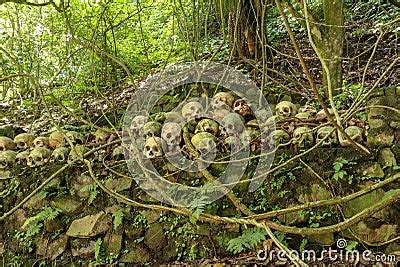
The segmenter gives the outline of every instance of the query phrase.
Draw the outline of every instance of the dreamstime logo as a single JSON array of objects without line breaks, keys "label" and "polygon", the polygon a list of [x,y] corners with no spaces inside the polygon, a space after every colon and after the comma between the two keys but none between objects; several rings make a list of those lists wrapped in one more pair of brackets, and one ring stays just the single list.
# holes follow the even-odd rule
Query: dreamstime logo
[{"label": "dreamstime logo", "polygon": [[371,250],[366,250],[361,253],[356,250],[346,250],[348,244],[347,240],[342,238],[342,239],[337,240],[336,245],[338,249],[334,249],[330,246],[328,249],[324,249],[320,252],[316,252],[315,250],[303,250],[301,253],[295,250],[291,250],[289,256],[286,251],[280,250],[279,251],[273,250],[269,251],[265,250],[258,250],[257,255],[258,260],[263,261],[274,261],[287,262],[289,258],[300,259],[305,262],[312,263],[322,262],[324,261],[333,263],[338,262],[348,263],[355,262],[359,262],[361,259],[364,262],[381,262],[394,263],[399,262],[395,255],[388,255],[382,254],[374,255]]},{"label": "dreamstime logo", "polygon": [[[255,191],[265,178],[265,174],[270,168],[274,157],[275,141],[269,136],[275,129],[268,103],[261,92],[254,83],[240,72],[222,64],[206,62],[195,62],[171,66],[159,73],[151,76],[143,82],[131,101],[124,118],[123,141],[125,156],[131,174],[141,189],[157,200],[176,206],[193,207],[211,203],[227,194],[243,177],[249,164],[253,146],[253,140],[257,139],[258,154],[255,166],[252,165],[252,176],[246,175],[246,179],[251,179],[248,191]],[[182,172],[193,173],[203,172],[213,164],[223,164],[227,167],[220,175],[198,187],[190,186],[171,179],[166,179],[166,173],[158,167],[172,166],[177,178]],[[231,101],[219,92],[228,92],[240,99],[240,104],[250,109],[252,122],[256,124],[257,131],[247,131],[248,117],[246,120],[225,103]],[[222,160],[218,158],[221,141],[230,147],[228,157],[224,156]],[[208,85],[215,89],[210,95],[201,92],[194,96],[190,93]],[[199,156],[188,155],[188,148],[193,145]],[[177,100],[177,95],[183,95],[183,100]],[[167,112],[162,111],[168,105]]]}]

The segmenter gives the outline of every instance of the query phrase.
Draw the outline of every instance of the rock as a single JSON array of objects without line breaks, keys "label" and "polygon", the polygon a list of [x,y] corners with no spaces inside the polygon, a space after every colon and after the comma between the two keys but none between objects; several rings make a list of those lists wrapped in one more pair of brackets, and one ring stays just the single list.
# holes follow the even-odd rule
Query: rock
[{"label": "rock", "polygon": [[39,194],[34,194],[23,206],[23,208],[30,210],[40,210],[44,205],[45,207],[48,201],[40,196]]},{"label": "rock", "polygon": [[300,188],[300,191],[304,191],[302,190],[304,189],[308,192],[304,193],[299,193],[298,201],[301,203],[313,202],[323,200],[329,199],[331,198],[331,194],[330,193],[325,187],[318,184],[312,184],[309,188]]},{"label": "rock", "polygon": [[372,129],[368,131],[367,140],[367,145],[370,147],[389,146],[390,146],[393,144],[394,138],[394,134],[390,131],[372,131]]},{"label": "rock", "polygon": [[[18,209],[12,214],[7,222],[8,225],[9,223],[9,227],[11,229],[19,229],[22,227],[25,222],[27,218],[27,213],[26,211],[22,209]],[[8,227],[4,227],[4,228],[8,228]]]},{"label": "rock", "polygon": [[369,178],[383,178],[385,175],[379,163],[375,162],[370,163],[363,164],[358,168],[357,172],[363,176]]},{"label": "rock", "polygon": [[52,260],[54,260],[63,253],[66,249],[68,242],[68,236],[64,234],[63,234],[55,240],[48,245],[46,256]]},{"label": "rock", "polygon": [[78,237],[84,237],[82,238],[92,237],[105,232],[110,229],[112,223],[112,219],[110,215],[107,215],[103,212],[99,212],[98,214],[92,215],[87,216],[80,219],[74,220],[71,224],[67,232],[67,236]]},{"label": "rock", "polygon": [[44,227],[45,231],[49,233],[53,233],[55,232],[63,229],[63,222],[59,219],[56,218],[52,220],[45,220],[44,223]]},{"label": "rock", "polygon": [[399,128],[400,130],[400,121],[391,121],[389,125],[391,125],[389,126],[398,130]]},{"label": "rock", "polygon": [[60,209],[63,213],[68,214],[72,214],[76,213],[82,208],[83,204],[82,202],[75,200],[71,197],[62,196],[60,197],[56,197],[52,202],[51,200],[50,206],[57,209]]},{"label": "rock", "polygon": [[393,242],[389,244],[384,251],[384,255],[385,254],[389,255],[395,252],[400,252],[400,244],[398,244],[394,242]]},{"label": "rock", "polygon": [[49,244],[49,240],[46,238],[39,238],[36,242],[36,254],[42,256],[46,256],[47,252],[48,244]]},{"label": "rock", "polygon": [[351,228],[355,235],[359,237],[361,239],[367,242],[372,244],[385,242],[397,236],[397,225],[393,225],[385,224],[376,229],[372,229],[368,227],[365,223],[366,222],[361,222],[356,225],[352,227]]},{"label": "rock", "polygon": [[85,259],[89,259],[93,257],[95,254],[95,241],[86,239],[76,239],[71,242],[71,250],[72,256],[76,257],[80,257]]},{"label": "rock", "polygon": [[137,244],[132,247],[128,247],[129,252],[126,253],[122,255],[119,261],[122,263],[131,263],[144,264],[150,262],[151,258],[151,256],[150,252],[148,248],[142,244]]},{"label": "rock", "polygon": [[387,123],[382,119],[374,119],[370,118],[368,121],[370,129],[378,129],[383,128],[387,126]]},{"label": "rock", "polygon": [[108,179],[104,185],[109,189],[118,192],[129,189],[131,187],[132,183],[132,179],[130,178],[121,178],[117,179]]},{"label": "rock", "polygon": [[107,256],[118,256],[120,253],[122,245],[122,235],[120,234],[112,233],[108,232],[106,236],[104,238],[104,243],[105,251]]},{"label": "rock", "polygon": [[383,148],[379,153],[379,162],[383,167],[383,168],[396,166],[397,164],[396,159],[393,153],[390,149],[391,148]]},{"label": "rock", "polygon": [[141,226],[137,227],[134,227],[130,225],[128,225],[127,227],[126,225],[125,233],[128,238],[132,240],[135,240],[143,236],[144,232],[145,232],[145,228]]},{"label": "rock", "polygon": [[327,246],[332,245],[335,241],[334,234],[332,233],[328,233],[330,234],[314,235],[307,236],[307,237],[310,241],[315,242],[321,245]]},{"label": "rock", "polygon": [[146,233],[145,232],[144,242],[153,252],[157,252],[164,247],[166,241],[166,237],[163,229],[160,223],[152,223]]},{"label": "rock", "polygon": [[163,211],[147,209],[143,210],[141,210],[140,213],[141,214],[146,218],[147,222],[147,223],[151,224],[157,221],[164,213]]},{"label": "rock", "polygon": [[367,208],[368,208],[377,203],[382,199],[385,194],[384,190],[382,189],[378,189],[350,201],[345,205],[343,210],[346,217],[351,217],[362,211]]}]

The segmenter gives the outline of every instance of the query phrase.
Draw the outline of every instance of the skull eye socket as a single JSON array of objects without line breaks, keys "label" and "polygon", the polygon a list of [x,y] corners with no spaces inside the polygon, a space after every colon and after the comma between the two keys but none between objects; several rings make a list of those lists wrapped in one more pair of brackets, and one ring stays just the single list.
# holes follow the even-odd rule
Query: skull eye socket
[{"label": "skull eye socket", "polygon": [[285,113],[290,113],[290,108],[286,107],[284,107],[283,110]]},{"label": "skull eye socket", "polygon": [[167,138],[171,138],[172,136],[172,134],[171,133],[167,133],[166,136]]},{"label": "skull eye socket", "polygon": [[160,152],[159,151],[158,147],[154,147],[154,149],[152,149],[156,152]]},{"label": "skull eye socket", "polygon": [[148,151],[152,150],[151,149],[151,147],[149,146],[145,146],[145,150]]}]

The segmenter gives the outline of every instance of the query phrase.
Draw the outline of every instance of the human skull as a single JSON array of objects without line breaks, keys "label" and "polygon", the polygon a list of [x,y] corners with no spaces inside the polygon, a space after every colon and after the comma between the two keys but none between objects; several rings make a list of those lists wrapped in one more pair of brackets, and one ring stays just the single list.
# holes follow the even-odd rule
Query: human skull
[{"label": "human skull", "polygon": [[191,138],[191,142],[196,149],[203,155],[204,154],[208,154],[212,152],[215,152],[216,146],[216,140],[215,136],[207,132],[200,132],[196,134]]},{"label": "human skull", "polygon": [[16,155],[16,163],[20,165],[23,165],[27,163],[27,160],[29,156],[30,152],[29,150],[26,150],[21,152]]},{"label": "human skull", "polygon": [[72,147],[69,153],[67,162],[70,163],[74,162],[73,161],[82,159],[86,151],[86,147],[85,147],[81,145],[75,145],[73,149]]},{"label": "human skull", "polygon": [[162,139],[159,137],[148,137],[145,143],[143,154],[144,156],[145,154],[146,158],[151,159],[162,156],[163,155],[162,146]]},{"label": "human skull", "polygon": [[[361,143],[363,139],[363,129],[357,126],[350,126],[346,128],[345,131],[353,141],[357,143]],[[339,139],[340,145],[346,147],[351,145],[351,143],[345,139],[343,135],[339,132],[338,137],[339,135]]]},{"label": "human skull", "polygon": [[302,112],[297,114],[296,113],[295,118],[297,118],[301,120],[308,120],[310,117],[310,113],[304,112]]},{"label": "human skull", "polygon": [[189,121],[193,119],[198,118],[202,116],[204,111],[203,107],[201,103],[195,101],[191,101],[183,106],[181,112],[183,117],[188,121]]},{"label": "human skull", "polygon": [[252,113],[252,111],[250,105],[243,99],[239,99],[235,101],[233,107],[234,111],[244,117],[244,116],[251,115]]},{"label": "human skull", "polygon": [[228,136],[228,137],[224,139],[222,144],[223,146],[223,150],[226,151],[230,150],[232,148],[238,148],[240,145],[242,141],[239,136]]},{"label": "human skull", "polygon": [[225,109],[214,109],[213,111],[212,109],[211,115],[210,117],[216,121],[220,122],[221,121],[222,121],[224,117],[231,113],[229,110]]},{"label": "human skull", "polygon": [[34,139],[33,144],[35,148],[38,147],[49,147],[49,138],[47,137],[38,137]]},{"label": "human skull", "polygon": [[321,145],[324,146],[331,146],[338,143],[338,139],[336,131],[333,126],[325,126],[318,129],[317,134],[317,140],[316,138],[317,143],[319,142],[326,137],[326,138],[322,143]]},{"label": "human skull", "polygon": [[74,145],[78,144],[81,145],[85,142],[84,137],[81,133],[74,131],[67,131],[65,134],[65,135]]},{"label": "human skull", "polygon": [[296,115],[297,111],[297,110],[296,106],[292,103],[288,101],[282,101],[276,105],[275,109],[276,115],[279,115],[285,117],[290,117]]},{"label": "human skull", "polygon": [[51,157],[51,161],[54,162],[62,163],[67,161],[69,153],[70,153],[70,149],[66,147],[57,147],[52,153]]},{"label": "human skull", "polygon": [[[321,109],[316,115],[316,120],[319,121],[327,121],[327,116],[324,110],[325,109]],[[329,113],[332,117],[333,113],[333,109],[329,108],[328,109]]]},{"label": "human skull", "polygon": [[293,144],[300,148],[307,148],[314,144],[314,137],[310,128],[305,126],[302,127],[296,128],[293,133]]},{"label": "human skull", "polygon": [[17,152],[10,150],[3,150],[5,151],[0,151],[0,169],[4,169],[12,167],[15,163]]},{"label": "human skull", "polygon": [[169,112],[165,113],[165,118],[164,123],[172,122],[183,125],[186,121],[185,118],[184,119],[180,113],[171,111],[172,112]]},{"label": "human skull", "polygon": [[65,137],[62,131],[55,130],[57,131],[52,132],[49,137],[49,146],[54,149],[65,145]]},{"label": "human skull", "polygon": [[112,159],[115,160],[123,160],[124,158],[124,150],[123,146],[120,145],[115,148],[114,149],[112,155]]},{"label": "human skull", "polygon": [[22,133],[14,137],[14,143],[15,143],[18,149],[23,150],[29,149],[32,145],[34,138],[35,137],[31,134],[27,133]]},{"label": "human skull", "polygon": [[130,129],[134,134],[139,135],[140,135],[143,128],[143,127],[147,121],[148,120],[146,116],[140,115],[138,115],[133,118],[130,125]]},{"label": "human skull", "polygon": [[310,105],[304,105],[299,108],[299,113],[308,113],[311,118],[313,116],[316,115],[317,111],[315,108]]},{"label": "human skull", "polygon": [[203,132],[207,132],[210,133],[215,136],[218,136],[220,131],[219,124],[215,121],[211,119],[202,119],[197,125],[195,131],[195,133]]},{"label": "human skull", "polygon": [[182,136],[182,132],[181,134],[182,129],[180,124],[173,122],[168,122],[163,125],[161,135],[162,139],[165,141],[168,146],[174,147],[178,146],[181,142]]},{"label": "human skull", "polygon": [[27,160],[27,165],[31,167],[41,166],[47,163],[50,158],[51,154],[51,152],[49,149],[42,147],[36,147],[38,148],[34,148],[30,153]]},{"label": "human skull", "polygon": [[11,139],[7,137],[3,136],[0,136],[0,151],[13,150],[16,148],[15,142]]},{"label": "human skull", "polygon": [[212,100],[211,107],[212,105],[213,109],[228,109],[228,110],[232,108],[235,100],[232,94],[231,94],[227,92],[220,92],[216,94],[215,94]]},{"label": "human skull", "polygon": [[162,125],[158,122],[152,121],[151,122],[147,122],[143,127],[143,133],[145,137],[146,138],[158,136],[159,137],[161,133],[162,129]]},{"label": "human skull", "polygon": [[267,144],[272,147],[273,145],[276,146],[280,145],[281,144],[285,144],[289,142],[290,141],[290,137],[288,133],[285,131],[281,129],[278,129],[273,131],[268,135],[267,140]]},{"label": "human skull", "polygon": [[241,134],[244,129],[244,125],[243,120],[238,114],[234,113],[229,113],[229,114],[225,116],[221,122],[222,126],[221,132],[222,131],[224,131],[226,134],[231,135],[236,135]]}]

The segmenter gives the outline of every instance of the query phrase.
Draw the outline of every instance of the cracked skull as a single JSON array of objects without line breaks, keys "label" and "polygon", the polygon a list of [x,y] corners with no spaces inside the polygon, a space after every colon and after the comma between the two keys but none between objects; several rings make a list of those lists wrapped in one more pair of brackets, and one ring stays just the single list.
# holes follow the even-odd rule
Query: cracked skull
[{"label": "cracked skull", "polygon": [[183,106],[181,112],[183,117],[188,121],[192,120],[193,119],[198,118],[202,116],[204,111],[202,104],[198,102],[194,101],[188,103]]},{"label": "cracked skull", "polygon": [[3,136],[0,136],[0,151],[13,150],[16,148],[15,142],[11,139],[7,137]]},{"label": "cracked skull", "polygon": [[252,111],[250,105],[243,99],[239,99],[235,101],[233,107],[235,112],[239,114],[244,117],[252,114]]},{"label": "cracked skull", "polygon": [[215,121],[211,119],[202,119],[197,125],[195,131],[195,133],[203,132],[207,132],[210,133],[215,136],[218,136],[220,131],[219,124]]},{"label": "cracked skull", "polygon": [[235,100],[232,94],[225,92],[220,92],[216,94],[215,94],[212,100],[211,107],[212,105],[213,109],[231,109],[233,106]]},{"label": "cracked skull", "polygon": [[23,133],[16,136],[15,135],[14,141],[18,149],[23,150],[28,149],[32,146],[34,138],[35,137],[31,134],[27,133]]},{"label": "cracked skull", "polygon": [[27,160],[27,165],[31,167],[41,166],[47,163],[51,155],[51,151],[49,149],[42,147],[36,147],[38,148],[34,148],[30,153]]},{"label": "cracked skull", "polygon": [[195,134],[191,139],[191,141],[194,147],[203,155],[211,153],[211,152],[215,152],[216,146],[216,140],[215,136],[207,132],[202,132]]},{"label": "cracked skull", "polygon": [[300,127],[295,129],[293,133],[293,144],[300,148],[307,148],[313,145],[314,141],[314,137],[310,128],[305,126],[304,127]]},{"label": "cracked skull", "polygon": [[316,138],[317,143],[324,139],[326,136],[326,138],[322,143],[321,145],[324,146],[331,146],[338,143],[338,139],[336,131],[333,126],[325,126],[318,129],[317,134],[317,140]]},{"label": "cracked skull", "polygon": [[166,143],[169,147],[174,147],[178,146],[181,142],[182,136],[182,132],[181,134],[182,129],[180,125],[178,123],[172,122],[168,122],[163,125],[161,135],[162,138]]},{"label": "cracked skull", "polygon": [[154,121],[150,121],[152,122],[147,122],[143,127],[143,133],[145,138],[154,137],[158,136],[158,138],[161,134],[162,129],[162,125],[158,122]]},{"label": "cracked skull", "polygon": [[[345,131],[353,141],[357,143],[361,143],[363,140],[363,129],[357,126],[350,126],[346,128]],[[339,132],[338,137],[339,135],[339,139],[340,145],[346,147],[351,145],[351,143],[345,139],[343,135]]]},{"label": "cracked skull", "polygon": [[9,150],[4,150],[6,151],[0,151],[0,169],[4,169],[12,167],[15,163],[17,152]]},{"label": "cracked skull", "polygon": [[47,137],[38,137],[34,139],[33,144],[35,148],[38,147],[49,147],[49,138]]},{"label": "cracked skull", "polygon": [[143,153],[146,157],[146,158],[151,159],[162,156],[163,155],[162,148],[162,139],[159,137],[150,137],[146,140],[144,148]]},{"label": "cracked skull", "polygon": [[276,105],[275,109],[276,115],[279,115],[285,117],[290,117],[296,115],[297,111],[297,110],[296,106],[292,103],[288,101],[282,101]]},{"label": "cracked skull", "polygon": [[139,135],[140,135],[144,125],[146,124],[147,120],[148,120],[146,116],[140,115],[138,115],[133,118],[130,125],[130,129],[134,134]]},{"label": "cracked skull", "polygon": [[67,161],[70,150],[69,148],[65,147],[57,147],[52,153],[51,157],[51,161],[54,162],[62,163]]}]

